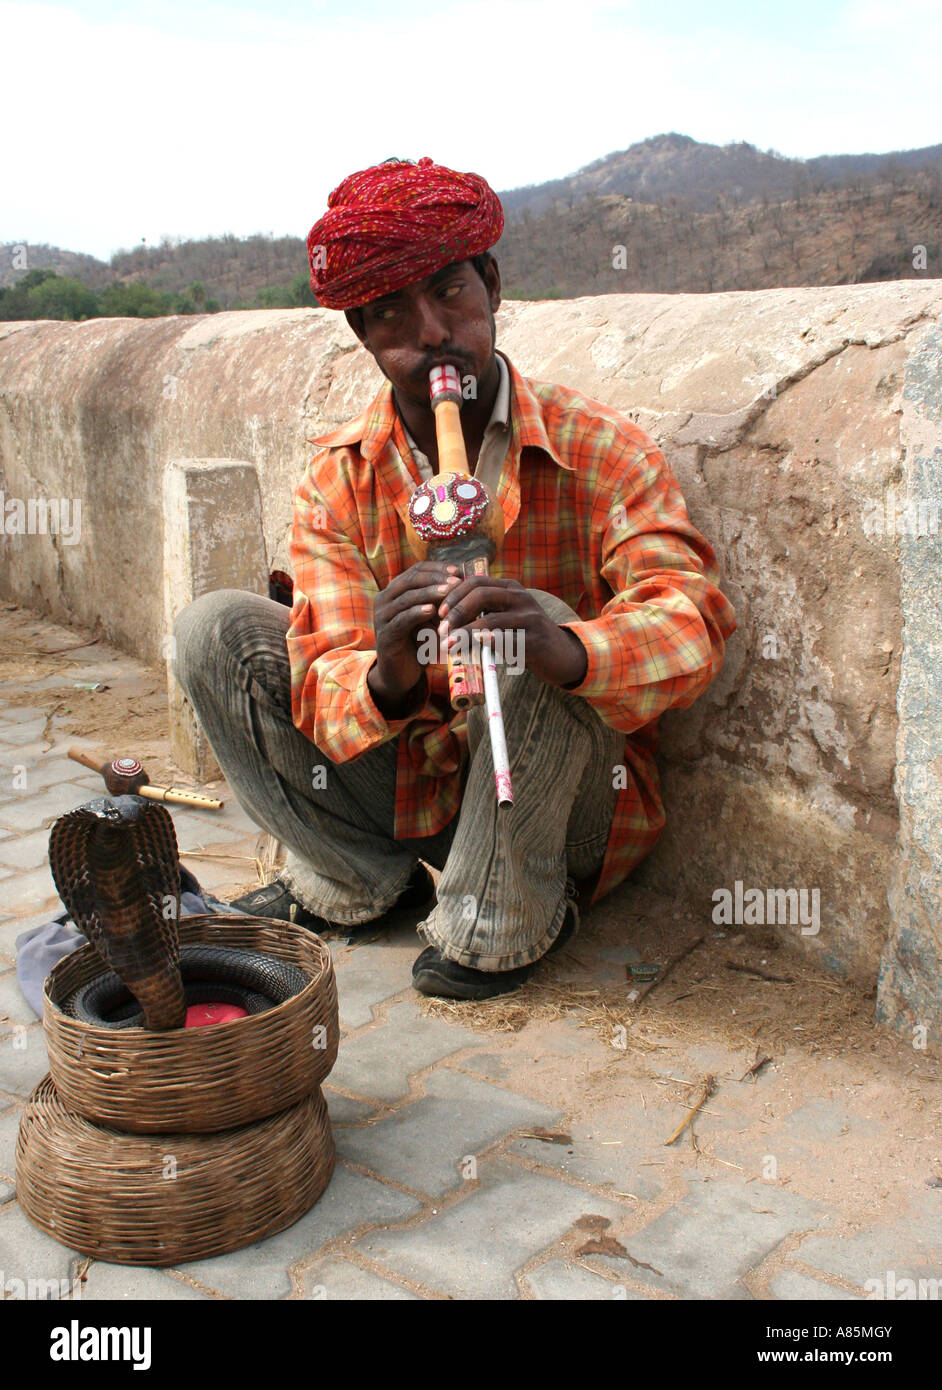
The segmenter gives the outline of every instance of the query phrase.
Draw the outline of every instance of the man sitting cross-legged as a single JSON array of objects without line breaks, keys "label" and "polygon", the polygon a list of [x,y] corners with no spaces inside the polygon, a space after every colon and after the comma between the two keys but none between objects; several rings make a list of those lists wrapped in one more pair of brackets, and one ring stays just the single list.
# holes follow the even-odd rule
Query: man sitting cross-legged
[{"label": "man sitting cross-legged", "polygon": [[[652,847],[664,822],[655,757],[658,717],[669,708],[689,705],[718,673],[735,622],[709,545],[691,523],[676,481],[654,442],[625,416],[562,386],[527,380],[495,347],[501,277],[489,250],[504,225],[499,200],[482,178],[421,162],[390,161],[344,180],[308,238],[314,292],[323,306],[340,309],[387,381],[361,417],[322,438],[296,495],[292,547],[294,587],[292,611],[261,597],[224,590],[196,600],[177,621],[177,673],[237,799],[253,819],[289,847],[279,881],[239,901],[248,911],[312,925],[377,923],[396,905],[427,911],[412,980],[421,993],[481,999],[517,988],[540,958],[570,938],[578,923],[576,897],[598,902]],[[470,466],[504,510],[505,539],[488,577],[461,578],[455,567],[411,555],[406,527],[410,497],[438,466],[428,372],[444,362],[456,366],[467,390],[460,417]],[[515,662],[497,667],[514,790],[514,805],[498,810],[484,707],[453,711],[445,669],[421,659],[438,627],[446,638],[486,630],[501,634]],[[421,859],[441,870],[436,902]]]}]

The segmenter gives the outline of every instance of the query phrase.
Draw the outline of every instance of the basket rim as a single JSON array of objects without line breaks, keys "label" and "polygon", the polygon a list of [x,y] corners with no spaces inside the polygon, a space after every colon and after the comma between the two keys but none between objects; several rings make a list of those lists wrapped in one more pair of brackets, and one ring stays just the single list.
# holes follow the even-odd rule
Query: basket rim
[{"label": "basket rim", "polygon": [[181,1028],[155,1031],[141,1027],[116,1030],[85,1022],[65,1013],[52,991],[66,968],[81,968],[85,962],[97,958],[102,964],[104,973],[108,968],[93,945],[87,941],[55,963],[43,984],[43,1030],[66,1028],[91,1039],[114,1040],[118,1038],[136,1042],[146,1036],[166,1040],[211,1031],[217,1038],[237,1027],[242,1029],[238,1036],[247,1037],[249,1031],[260,1031],[284,1011],[293,1010],[326,987],[334,973],[333,960],[329,948],[320,936],[299,924],[234,913],[230,914],[192,914],[180,919],[178,925],[181,946],[187,944],[184,938],[191,926],[200,928],[262,926],[269,929],[277,928],[279,933],[320,950],[323,956],[319,972],[311,976],[304,988],[272,1008],[255,1015],[195,1028]]}]

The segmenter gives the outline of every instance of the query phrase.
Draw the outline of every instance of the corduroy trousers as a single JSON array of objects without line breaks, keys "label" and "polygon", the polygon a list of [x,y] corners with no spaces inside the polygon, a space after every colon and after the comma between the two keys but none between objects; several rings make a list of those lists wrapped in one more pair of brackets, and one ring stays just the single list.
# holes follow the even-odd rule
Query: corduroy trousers
[{"label": "corduroy trousers", "polygon": [[[577,882],[593,878],[602,863],[616,799],[613,769],[623,761],[624,735],[604,724],[584,699],[508,667],[498,667],[498,680],[514,789],[514,806],[498,809],[485,710],[477,706],[468,712],[468,760],[459,774],[463,785],[461,810],[441,832],[428,838],[397,840],[393,836],[397,762],[395,738],[342,765],[331,761],[293,724],[286,634],[290,610],[270,599],[240,591],[222,590],[202,596],[180,614],[174,627],[176,673],[235,796],[249,817],[287,846],[287,861],[279,876],[304,908],[341,925],[354,925],[376,919],[396,901],[420,858],[441,871],[435,907],[419,931],[448,958],[481,970],[500,971],[530,963],[546,953],[559,931]],[[577,615],[556,596],[535,590],[534,595],[555,623],[573,621]]]}]

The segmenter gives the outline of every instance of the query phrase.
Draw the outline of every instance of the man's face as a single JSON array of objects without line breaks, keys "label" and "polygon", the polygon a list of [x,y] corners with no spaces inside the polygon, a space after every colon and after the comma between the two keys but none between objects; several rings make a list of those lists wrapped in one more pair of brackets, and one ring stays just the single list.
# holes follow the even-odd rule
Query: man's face
[{"label": "man's face", "polygon": [[493,362],[496,333],[494,314],[500,303],[500,278],[496,263],[492,259],[485,268],[486,282],[469,260],[453,264],[426,278],[362,307],[362,333],[354,317],[350,324],[400,397],[422,407],[429,408],[428,376],[432,367],[448,361],[456,365],[462,378],[470,375],[481,382]]}]

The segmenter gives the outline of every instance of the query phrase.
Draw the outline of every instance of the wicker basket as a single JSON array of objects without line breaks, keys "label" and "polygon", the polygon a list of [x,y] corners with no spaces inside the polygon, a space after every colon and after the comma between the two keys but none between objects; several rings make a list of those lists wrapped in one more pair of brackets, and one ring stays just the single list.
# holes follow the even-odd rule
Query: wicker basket
[{"label": "wicker basket", "polygon": [[237,915],[208,915],[183,918],[179,925],[180,943],[225,946],[260,952],[297,966],[311,978],[302,992],[264,1013],[209,1027],[158,1032],[142,1029],[112,1030],[78,1021],[61,1012],[60,1002],[103,970],[101,959],[90,945],[60,960],[47,979],[44,995],[44,1023],[52,1079],[65,1107],[97,1123],[130,1133],[204,1133],[232,1129],[273,1115],[312,1094],[327,1076],[337,1056],[339,1033],[335,976],[329,950],[318,936],[294,924]]},{"label": "wicker basket", "polygon": [[316,1202],[330,1179],[336,1154],[321,1090],[280,1114],[242,1128],[211,1135],[127,1135],[99,1127],[66,1109],[47,1075],[32,1092],[21,1120],[16,1150],[16,1193],[25,1213],[32,1222],[64,1245],[96,1258],[121,1264],[163,1266],[229,1253],[293,1225]]}]

